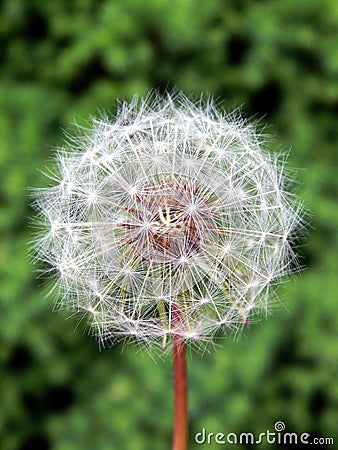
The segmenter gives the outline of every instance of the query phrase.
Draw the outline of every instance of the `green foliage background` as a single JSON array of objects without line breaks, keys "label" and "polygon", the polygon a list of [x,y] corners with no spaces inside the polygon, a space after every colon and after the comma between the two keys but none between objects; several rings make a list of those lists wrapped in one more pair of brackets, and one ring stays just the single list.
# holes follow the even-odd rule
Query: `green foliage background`
[{"label": "green foliage background", "polygon": [[188,94],[213,93],[228,111],[242,104],[245,116],[262,118],[272,126],[267,130],[276,136],[276,149],[290,149],[289,166],[300,168],[297,191],[312,212],[310,234],[301,250],[306,271],[280,288],[283,303],[266,322],[248,329],[240,341],[224,339],[221,346],[209,354],[189,356],[191,448],[222,448],[216,445],[197,446],[192,436],[204,427],[210,432],[273,431],[276,420],[285,421],[287,431],[334,437],[337,446],[338,403],[337,286],[338,187],[337,116],[338,82],[338,4],[336,0],[259,1],[249,0],[74,0],[3,0],[0,7],[0,196],[1,200],[0,223],[1,234],[0,253],[0,448],[6,450],[48,449],[67,450],[165,450],[171,447],[172,402],[170,362],[127,347],[121,355],[122,345],[99,352],[96,342],[79,327],[74,333],[76,322],[54,313],[27,257],[27,247],[31,232],[28,218],[31,214],[26,186],[43,186],[47,181],[37,169],[42,169],[53,154],[52,147],[62,142],[62,131],[75,117],[80,121],[102,109],[113,110],[116,98],[130,98],[134,93],[145,94],[149,88],[178,87]]}]

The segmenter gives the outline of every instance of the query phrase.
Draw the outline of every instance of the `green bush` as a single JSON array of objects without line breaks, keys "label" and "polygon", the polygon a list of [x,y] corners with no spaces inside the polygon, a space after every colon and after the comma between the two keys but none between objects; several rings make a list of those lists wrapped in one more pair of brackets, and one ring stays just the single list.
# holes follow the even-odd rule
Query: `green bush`
[{"label": "green bush", "polygon": [[267,322],[250,328],[238,342],[224,339],[221,347],[203,355],[192,354],[189,360],[191,448],[203,448],[194,443],[194,435],[204,427],[210,432],[273,431],[275,421],[283,420],[288,431],[337,438],[338,408],[337,281],[338,191],[337,170],[338,164],[336,116],[338,54],[336,42],[338,27],[337,3],[330,0],[266,1],[242,0],[170,0],[45,1],[4,0],[1,5],[0,26],[1,65],[0,80],[0,231],[0,296],[0,447],[6,450],[20,449],[95,450],[127,448],[131,450],[170,449],[172,416],[171,363],[138,351],[121,345],[99,352],[96,343],[86,335],[84,324],[75,331],[76,321],[53,313],[42,281],[37,279],[27,255],[32,232],[29,219],[32,215],[26,186],[44,186],[47,180],[39,171],[52,156],[54,146],[62,143],[62,129],[75,119],[80,122],[101,110],[114,110],[116,98],[129,98],[135,93],[143,94],[153,86],[161,91],[175,86],[189,94],[212,93],[228,111],[241,106],[245,115],[271,124],[266,131],[274,135],[276,149],[289,151],[289,167],[304,168],[298,175],[297,191],[312,212],[310,233],[300,251],[306,271],[281,287],[282,305]]}]

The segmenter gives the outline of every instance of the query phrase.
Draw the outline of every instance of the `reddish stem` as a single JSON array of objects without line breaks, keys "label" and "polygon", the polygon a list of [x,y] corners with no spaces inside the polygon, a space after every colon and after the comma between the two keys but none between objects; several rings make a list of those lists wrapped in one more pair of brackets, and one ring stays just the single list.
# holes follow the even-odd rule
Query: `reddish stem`
[{"label": "reddish stem", "polygon": [[[180,336],[176,334],[173,338],[173,357],[174,379],[174,424],[173,445],[172,450],[187,450],[188,436],[187,392],[187,380],[185,340]],[[173,309],[173,319],[176,323],[181,321],[179,310],[175,306]]]}]

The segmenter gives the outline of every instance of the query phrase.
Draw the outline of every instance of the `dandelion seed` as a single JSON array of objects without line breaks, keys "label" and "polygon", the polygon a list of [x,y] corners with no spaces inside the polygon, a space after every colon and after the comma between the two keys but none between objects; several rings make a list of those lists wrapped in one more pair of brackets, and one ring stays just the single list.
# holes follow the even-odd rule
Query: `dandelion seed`
[{"label": "dandelion seed", "polygon": [[302,221],[302,207],[296,197],[285,190],[286,178],[283,159],[267,152],[253,126],[233,114],[228,116],[220,112],[211,100],[195,104],[181,94],[163,96],[153,95],[145,99],[136,98],[130,103],[122,103],[114,121],[105,118],[95,119],[81,137],[72,139],[57,154],[58,172],[49,176],[56,184],[52,187],[36,192],[36,205],[44,230],[39,233],[34,244],[39,259],[48,265],[46,272],[55,271],[55,281],[62,299],[58,304],[81,314],[86,313],[94,333],[101,342],[129,338],[146,344],[169,348],[174,337],[178,335],[187,343],[210,342],[216,333],[237,330],[268,312],[273,287],[281,278],[297,268],[296,256],[292,248]]}]

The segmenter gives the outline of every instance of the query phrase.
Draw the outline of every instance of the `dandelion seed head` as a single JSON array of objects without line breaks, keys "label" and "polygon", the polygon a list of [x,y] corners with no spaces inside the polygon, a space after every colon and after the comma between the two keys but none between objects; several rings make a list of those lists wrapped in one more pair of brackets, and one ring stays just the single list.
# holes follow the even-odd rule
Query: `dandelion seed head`
[{"label": "dandelion seed head", "polygon": [[94,333],[101,342],[130,338],[149,346],[156,344],[170,348],[170,336],[178,334],[188,342],[209,342],[216,334],[239,330],[269,311],[274,287],[282,277],[297,269],[297,260],[293,247],[302,225],[303,209],[298,199],[284,188],[289,182],[284,166],[286,160],[266,151],[264,139],[256,133],[255,128],[237,115],[221,113],[211,99],[194,103],[179,93],[162,97],[156,94],[143,99],[135,98],[129,103],[121,103],[114,121],[107,118],[96,119],[76,138],[69,138],[64,148],[57,151],[58,168],[51,176],[54,186],[36,192],[36,206],[41,228],[34,243],[37,256],[46,266],[46,272],[55,271],[54,280],[59,292],[59,306],[86,315]]}]

